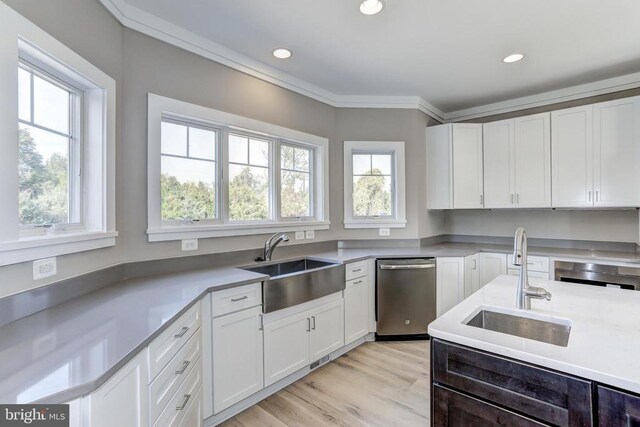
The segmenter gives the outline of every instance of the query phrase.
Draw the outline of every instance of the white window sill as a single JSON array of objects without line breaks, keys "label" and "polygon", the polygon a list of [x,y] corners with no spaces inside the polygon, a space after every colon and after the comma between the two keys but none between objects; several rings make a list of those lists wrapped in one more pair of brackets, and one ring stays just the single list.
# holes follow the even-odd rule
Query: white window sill
[{"label": "white window sill", "polygon": [[114,231],[112,232],[87,232],[65,233],[24,237],[17,241],[7,242],[0,243],[0,266],[14,264],[48,257],[80,252],[107,247],[115,245],[115,239],[119,234]]},{"label": "white window sill", "polygon": [[159,228],[151,229],[147,229],[148,239],[149,242],[171,241],[187,239],[236,236],[265,234],[279,232],[290,232],[310,230],[325,230],[329,229],[330,221],[292,221],[290,222],[276,222],[244,224],[204,225],[166,226]]},{"label": "white window sill", "polygon": [[345,220],[344,225],[345,229],[366,229],[391,228],[406,228],[407,220],[387,219],[357,219],[355,220]]}]

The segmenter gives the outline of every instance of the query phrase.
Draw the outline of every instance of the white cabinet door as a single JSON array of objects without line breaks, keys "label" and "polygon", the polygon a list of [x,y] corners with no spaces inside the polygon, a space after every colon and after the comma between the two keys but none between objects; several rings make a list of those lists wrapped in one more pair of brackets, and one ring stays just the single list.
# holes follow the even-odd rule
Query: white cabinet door
[{"label": "white cabinet door", "polygon": [[368,333],[369,321],[369,300],[368,277],[367,276],[347,281],[344,293],[345,335],[345,344],[348,344],[364,336]]},{"label": "white cabinet door", "polygon": [[[551,207],[551,168],[550,113],[543,113],[515,119],[514,157],[515,185],[515,203],[518,208],[530,208]],[[487,185],[485,180],[485,207],[488,200]],[[485,140],[485,150],[487,144]]]},{"label": "white cabinet door", "polygon": [[475,292],[480,289],[479,266],[479,254],[475,254],[470,256],[465,257],[465,269],[464,276],[465,284],[464,297],[466,298]]},{"label": "white cabinet door", "polygon": [[564,110],[554,111],[551,116],[552,123],[552,207],[586,207],[593,206],[593,126],[593,106],[589,105]]},{"label": "white cabinet door", "polygon": [[427,209],[452,209],[452,148],[451,144],[452,132],[452,125],[448,124],[433,126],[427,127],[426,134],[426,150],[427,154],[426,158],[427,178]]},{"label": "white cabinet door", "polygon": [[506,208],[513,207],[515,200],[514,195],[515,191],[514,162],[514,119],[488,123],[484,123],[483,128],[484,170],[484,208]]},{"label": "white cabinet door", "polygon": [[265,386],[270,385],[296,371],[309,365],[309,337],[311,322],[307,312],[303,312],[264,325],[264,370]]},{"label": "white cabinet door", "polygon": [[310,347],[310,362],[313,362],[344,346],[344,327],[343,300],[339,299],[311,310],[309,313],[311,320]]},{"label": "white cabinet door", "polygon": [[95,392],[85,398],[88,406],[89,422],[90,427],[107,427],[118,426],[149,427],[148,404],[148,378],[147,355],[145,350],[138,354],[134,359],[129,362]]},{"label": "white cabinet door", "polygon": [[213,380],[214,413],[218,413],[262,389],[264,384],[263,367],[263,337],[261,327],[261,306],[212,319]]},{"label": "white cabinet door", "polygon": [[595,104],[593,108],[594,152],[594,205],[604,207],[619,207],[640,206],[640,97],[635,97]]},{"label": "white cabinet door", "polygon": [[471,209],[483,207],[483,159],[482,124],[454,124],[452,132],[453,134],[452,142],[453,152],[453,209]]},{"label": "white cabinet door", "polygon": [[481,253],[479,255],[479,286],[482,287],[497,277],[506,274],[507,270],[507,254]]},{"label": "white cabinet door", "polygon": [[465,287],[465,280],[464,276],[465,264],[465,258],[461,257],[436,258],[437,293],[436,298],[437,305],[436,309],[438,317],[445,313],[464,299]]}]

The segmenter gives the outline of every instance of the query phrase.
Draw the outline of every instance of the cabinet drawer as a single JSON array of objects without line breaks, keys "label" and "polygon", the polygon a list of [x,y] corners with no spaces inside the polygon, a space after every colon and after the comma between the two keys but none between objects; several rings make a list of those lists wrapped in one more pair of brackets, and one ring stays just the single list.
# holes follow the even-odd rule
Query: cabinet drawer
[{"label": "cabinet drawer", "polygon": [[354,279],[346,281],[346,288],[356,287],[361,285],[365,285],[366,287],[367,278],[365,277],[362,277]]},{"label": "cabinet drawer", "polygon": [[468,348],[433,340],[432,345],[433,381],[457,389],[499,405],[508,404],[509,408],[531,417],[559,426],[592,426],[592,403],[590,382],[564,375]]},{"label": "cabinet drawer", "polygon": [[257,306],[262,304],[262,283],[255,283],[253,284],[212,292],[211,294],[212,316],[216,317],[237,311]]},{"label": "cabinet drawer", "polygon": [[433,388],[433,427],[481,426],[480,425],[531,427],[546,425],[519,415],[499,407],[448,389],[436,385]]},{"label": "cabinet drawer", "polygon": [[368,273],[367,260],[363,260],[358,262],[350,263],[345,266],[345,278],[347,281],[361,277],[365,277]]},{"label": "cabinet drawer", "polygon": [[171,427],[178,426],[181,422],[191,404],[197,403],[195,400],[201,395],[197,392],[201,389],[202,381],[202,371],[200,365],[202,359],[198,359],[190,373],[174,395],[171,397],[163,411],[155,423],[153,427]]},{"label": "cabinet drawer", "polygon": [[[549,257],[529,256],[527,257],[528,269],[529,271],[544,272],[549,273]],[[513,259],[512,256],[508,256],[508,269],[518,269],[520,268],[512,263]]]},{"label": "cabinet drawer", "polygon": [[[549,274],[548,272],[528,271],[528,277],[531,278],[536,278],[540,279],[549,280]],[[518,267],[514,267],[516,268],[512,268],[508,269],[508,275],[515,276],[519,276],[520,271]]]},{"label": "cabinet drawer", "polygon": [[600,426],[630,426],[628,427],[640,426],[640,396],[618,391],[602,386],[598,386],[598,417]]},{"label": "cabinet drawer", "polygon": [[149,384],[162,371],[178,352],[187,341],[199,330],[201,323],[201,319],[200,302],[197,303],[172,324],[148,345],[149,353]]},{"label": "cabinet drawer", "polygon": [[182,382],[190,373],[201,356],[201,338],[200,334],[195,334],[190,339],[181,349],[151,384],[149,388],[150,410],[150,416],[153,423],[161,413],[167,405],[167,402],[171,399]]},{"label": "cabinet drawer", "polygon": [[202,393],[202,388],[196,392],[195,396],[191,401],[186,409],[182,419],[179,424],[179,427],[197,427],[201,426],[204,418],[203,416]]}]

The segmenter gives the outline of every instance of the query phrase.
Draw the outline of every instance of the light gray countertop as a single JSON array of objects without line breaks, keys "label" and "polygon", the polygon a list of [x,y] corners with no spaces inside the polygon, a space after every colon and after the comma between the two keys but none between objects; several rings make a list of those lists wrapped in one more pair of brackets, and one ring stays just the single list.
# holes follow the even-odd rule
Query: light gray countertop
[{"label": "light gray countertop", "polygon": [[[124,280],[77,298],[0,327],[0,403],[21,403],[36,402],[59,403],[79,397],[95,390],[144,347],[175,319],[208,292],[265,280],[267,276],[233,268],[216,268]],[[310,257],[342,263],[372,258],[466,256],[481,252],[509,253],[513,249],[506,245],[444,243],[425,247],[341,249],[305,254]],[[531,247],[529,253],[535,255],[631,263],[640,262],[640,256],[632,253],[542,248]]]}]

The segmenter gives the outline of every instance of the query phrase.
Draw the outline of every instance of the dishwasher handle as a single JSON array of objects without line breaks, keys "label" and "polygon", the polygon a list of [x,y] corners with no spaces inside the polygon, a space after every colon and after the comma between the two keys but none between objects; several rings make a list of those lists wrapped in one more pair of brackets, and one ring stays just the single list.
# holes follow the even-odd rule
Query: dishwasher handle
[{"label": "dishwasher handle", "polygon": [[432,264],[380,264],[379,267],[382,270],[409,270],[424,269],[428,269],[435,268],[435,264],[431,263]]}]

